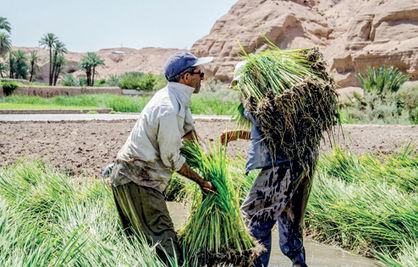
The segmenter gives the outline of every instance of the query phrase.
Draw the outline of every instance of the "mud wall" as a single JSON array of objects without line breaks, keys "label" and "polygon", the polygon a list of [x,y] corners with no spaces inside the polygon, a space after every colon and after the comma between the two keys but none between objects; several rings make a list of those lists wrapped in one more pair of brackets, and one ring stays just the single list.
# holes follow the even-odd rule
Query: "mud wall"
[{"label": "mud wall", "polygon": [[14,90],[13,94],[29,96],[51,97],[55,96],[64,95],[69,95],[74,96],[72,95],[89,94],[112,94],[121,95],[123,90],[118,87],[53,87],[31,86],[20,86]]}]

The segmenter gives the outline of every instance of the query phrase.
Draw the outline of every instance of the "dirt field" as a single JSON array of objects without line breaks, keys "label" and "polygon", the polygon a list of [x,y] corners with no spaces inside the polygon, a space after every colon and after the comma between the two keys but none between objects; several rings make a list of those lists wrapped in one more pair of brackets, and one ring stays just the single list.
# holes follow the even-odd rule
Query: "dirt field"
[{"label": "dirt field", "polygon": [[[135,120],[125,120],[123,121],[93,121],[71,122],[36,122],[0,123],[0,167],[11,164],[21,157],[32,158],[43,158],[48,160],[55,166],[62,168],[75,175],[86,174],[90,176],[98,176],[106,165],[114,161],[118,151],[125,141],[135,123]],[[377,153],[381,152],[387,154],[393,151],[398,151],[408,143],[418,144],[418,126],[390,126],[368,125],[345,125],[345,129],[349,135],[344,139],[339,137],[338,142],[357,153]],[[218,137],[221,132],[226,129],[234,129],[233,122],[219,121],[196,120],[195,125],[199,136],[204,140],[210,140]],[[228,153],[232,156],[240,155],[245,158],[248,147],[247,141],[240,141],[228,144]],[[322,152],[327,152],[330,148],[329,144],[324,144],[320,147]]]}]

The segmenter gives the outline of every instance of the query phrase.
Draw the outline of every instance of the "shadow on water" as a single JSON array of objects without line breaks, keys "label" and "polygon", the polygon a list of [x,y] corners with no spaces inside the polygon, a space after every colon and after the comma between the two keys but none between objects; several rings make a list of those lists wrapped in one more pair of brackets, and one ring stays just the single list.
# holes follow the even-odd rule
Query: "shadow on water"
[{"label": "shadow on water", "polygon": [[[308,266],[313,267],[367,267],[378,266],[376,262],[367,258],[352,254],[336,247],[331,246],[318,243],[310,239],[305,239],[305,247]],[[166,202],[175,227],[177,229],[181,227],[185,222],[189,214],[189,207],[185,204],[174,202]],[[272,235],[273,239],[272,242],[273,246],[269,266],[272,267],[286,267],[291,266],[291,261],[281,253],[278,242],[278,233],[276,229]]]}]

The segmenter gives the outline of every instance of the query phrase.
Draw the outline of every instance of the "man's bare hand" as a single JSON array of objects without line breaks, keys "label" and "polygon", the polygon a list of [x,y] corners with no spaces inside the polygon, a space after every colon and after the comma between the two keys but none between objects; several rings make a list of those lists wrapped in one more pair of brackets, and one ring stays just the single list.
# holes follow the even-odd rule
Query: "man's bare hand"
[{"label": "man's bare hand", "polygon": [[217,192],[217,190],[213,185],[213,184],[207,181],[203,181],[199,184],[200,186],[202,191],[206,194],[210,193],[211,192]]}]

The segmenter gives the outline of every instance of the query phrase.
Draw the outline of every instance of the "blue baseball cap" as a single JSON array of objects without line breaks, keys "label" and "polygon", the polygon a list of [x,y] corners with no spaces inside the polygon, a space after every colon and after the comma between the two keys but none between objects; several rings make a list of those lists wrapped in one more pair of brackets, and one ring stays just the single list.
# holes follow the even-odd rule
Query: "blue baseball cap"
[{"label": "blue baseball cap", "polygon": [[204,64],[211,62],[213,59],[213,57],[202,57],[198,58],[191,53],[189,52],[177,52],[173,54],[167,59],[167,60],[164,67],[164,73],[167,80],[169,80],[178,74],[190,67],[198,66]]}]

